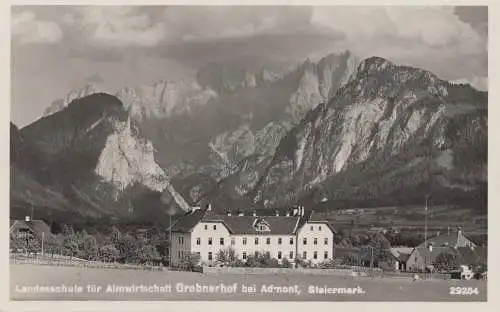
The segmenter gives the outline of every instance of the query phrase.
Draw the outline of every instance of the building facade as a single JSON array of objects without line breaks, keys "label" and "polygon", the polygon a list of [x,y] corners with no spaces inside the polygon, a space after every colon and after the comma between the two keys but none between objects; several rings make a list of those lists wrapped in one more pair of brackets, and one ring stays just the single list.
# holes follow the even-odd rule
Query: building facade
[{"label": "building facade", "polygon": [[325,221],[315,217],[314,212],[305,217],[303,208],[297,208],[292,211],[271,216],[258,216],[254,213],[249,215],[237,214],[217,215],[209,207],[202,209],[196,209],[178,219],[172,226],[172,265],[179,266],[184,258],[193,253],[198,253],[201,264],[212,265],[217,262],[217,256],[220,250],[231,248],[235,251],[237,258],[245,262],[249,256],[257,253],[266,254],[280,262],[286,259],[291,262],[297,259],[319,263],[333,258],[333,251],[335,230]]}]

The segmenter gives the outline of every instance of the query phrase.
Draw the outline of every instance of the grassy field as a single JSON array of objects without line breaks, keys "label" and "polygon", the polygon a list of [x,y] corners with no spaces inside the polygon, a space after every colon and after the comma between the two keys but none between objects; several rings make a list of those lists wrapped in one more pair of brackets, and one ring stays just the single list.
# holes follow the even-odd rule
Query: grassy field
[{"label": "grassy field", "polygon": [[[413,281],[407,278],[368,278],[344,276],[316,276],[300,274],[280,275],[242,275],[222,274],[214,275],[185,272],[158,272],[105,269],[24,265],[10,264],[10,300],[220,300],[267,301],[485,301],[487,293],[487,281],[427,280]],[[236,285],[235,291],[226,293],[211,293],[179,292],[178,285],[208,285],[218,286],[222,283],[227,286]],[[171,286],[171,292],[136,292],[132,293],[116,292],[106,292],[108,285],[128,286],[132,284],[150,286],[156,285],[164,290]],[[27,286],[60,286],[64,284],[66,287],[76,285],[82,287],[83,291],[79,293],[26,293]],[[361,294],[313,294],[308,292],[311,286],[335,288],[350,287],[363,290]],[[261,292],[264,285],[271,286],[286,286],[300,291],[300,293]],[[453,287],[459,287],[458,292],[477,289],[478,294],[465,294],[455,295],[449,294]],[[92,292],[87,290],[87,285],[102,286],[102,292]],[[244,286],[255,286],[255,293],[251,294],[242,292]]]}]

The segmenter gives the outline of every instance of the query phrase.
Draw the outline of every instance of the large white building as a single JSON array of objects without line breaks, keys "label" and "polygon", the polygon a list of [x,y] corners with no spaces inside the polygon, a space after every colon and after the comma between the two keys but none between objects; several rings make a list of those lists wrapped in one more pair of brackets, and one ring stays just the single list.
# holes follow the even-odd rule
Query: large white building
[{"label": "large white building", "polygon": [[172,225],[172,238],[171,261],[174,266],[180,265],[182,259],[191,253],[198,253],[202,264],[210,265],[216,263],[218,251],[230,247],[234,249],[238,258],[245,261],[249,255],[258,253],[267,254],[281,262],[284,258],[291,262],[297,258],[314,263],[319,263],[332,258],[334,242],[333,242],[335,231],[326,221],[317,219],[314,213],[305,216],[303,207],[296,208],[291,211],[271,216],[257,216],[255,212],[249,215],[228,213],[224,215],[217,214],[209,207],[201,209],[195,209],[182,217]]}]

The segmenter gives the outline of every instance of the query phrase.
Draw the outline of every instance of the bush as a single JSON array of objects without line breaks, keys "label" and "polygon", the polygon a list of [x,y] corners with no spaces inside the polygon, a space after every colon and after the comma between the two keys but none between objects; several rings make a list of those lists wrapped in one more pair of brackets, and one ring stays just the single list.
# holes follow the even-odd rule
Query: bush
[{"label": "bush", "polygon": [[293,265],[292,264],[287,258],[284,258],[283,260],[282,258],[281,265],[284,268],[289,268]]}]

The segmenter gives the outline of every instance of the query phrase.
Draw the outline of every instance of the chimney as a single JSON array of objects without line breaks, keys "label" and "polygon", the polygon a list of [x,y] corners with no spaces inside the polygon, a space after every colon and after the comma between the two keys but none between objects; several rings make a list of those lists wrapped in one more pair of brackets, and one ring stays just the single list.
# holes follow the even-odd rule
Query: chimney
[{"label": "chimney", "polygon": [[31,220],[30,216],[25,216],[25,220],[26,222],[30,222]]},{"label": "chimney", "polygon": [[252,213],[252,216],[256,217],[255,216],[257,215],[255,209]]},{"label": "chimney", "polygon": [[275,216],[279,216],[279,212],[277,209],[275,212]]}]

